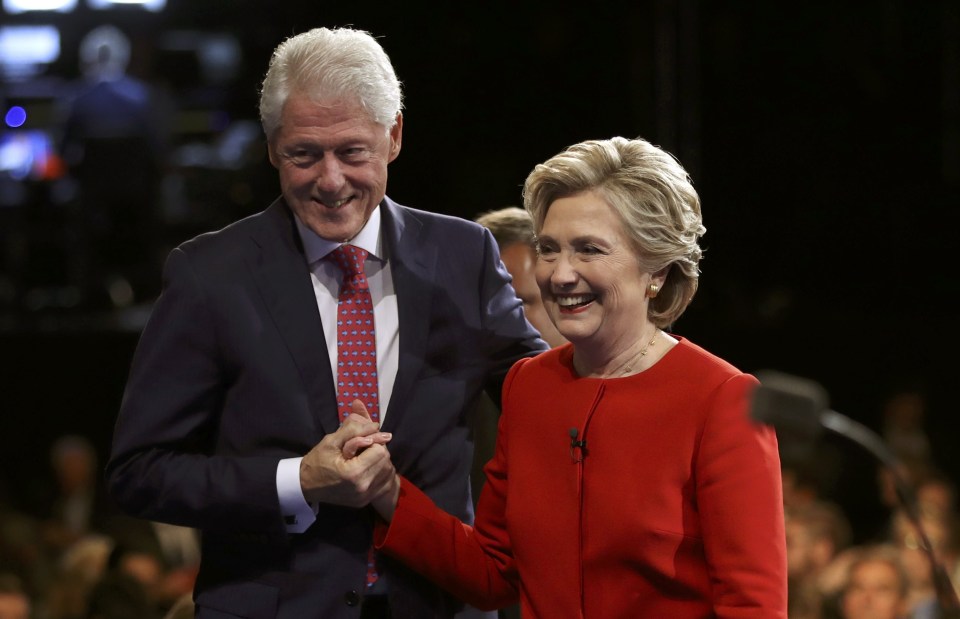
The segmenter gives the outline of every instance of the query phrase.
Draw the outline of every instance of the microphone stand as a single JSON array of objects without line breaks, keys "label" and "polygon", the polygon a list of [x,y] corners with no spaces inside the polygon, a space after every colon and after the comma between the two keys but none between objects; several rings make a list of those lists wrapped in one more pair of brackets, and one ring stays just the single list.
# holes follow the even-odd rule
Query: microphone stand
[{"label": "microphone stand", "polygon": [[939,609],[939,619],[960,619],[960,600],[945,569],[936,558],[922,523],[914,492],[900,473],[897,460],[879,436],[865,426],[848,417],[828,408],[828,396],[826,390],[816,382],[767,369],[756,374],[760,382],[753,392],[750,416],[755,421],[772,425],[776,428],[811,440],[825,428],[845,437],[865,449],[890,471],[900,504],[917,533],[922,549],[929,561]]},{"label": "microphone stand", "polygon": [[819,421],[822,426],[853,441],[869,452],[888,468],[895,485],[896,494],[908,518],[917,532],[921,547],[931,564],[933,582],[936,592],[940,619],[960,619],[960,601],[947,572],[943,565],[937,560],[931,544],[923,526],[914,491],[899,472],[897,460],[878,435],[863,425],[848,417],[828,408],[820,412]]}]

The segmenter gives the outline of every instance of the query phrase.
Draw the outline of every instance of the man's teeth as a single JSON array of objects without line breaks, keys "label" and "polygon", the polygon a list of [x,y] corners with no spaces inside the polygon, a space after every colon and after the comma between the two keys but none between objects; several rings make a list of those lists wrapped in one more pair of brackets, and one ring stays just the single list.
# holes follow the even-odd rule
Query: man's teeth
[{"label": "man's teeth", "polygon": [[331,208],[338,208],[351,199],[352,198],[348,197],[343,199],[332,202],[324,202],[325,205]]},{"label": "man's teeth", "polygon": [[560,297],[556,300],[561,307],[569,307],[586,303],[592,300],[592,296],[583,295],[579,296],[574,296]]}]

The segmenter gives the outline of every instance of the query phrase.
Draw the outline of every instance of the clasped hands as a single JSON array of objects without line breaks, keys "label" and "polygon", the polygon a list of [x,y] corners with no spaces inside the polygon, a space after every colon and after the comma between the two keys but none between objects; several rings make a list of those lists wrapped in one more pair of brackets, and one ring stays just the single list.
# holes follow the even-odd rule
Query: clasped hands
[{"label": "clasped hands", "polygon": [[399,494],[400,485],[398,476],[385,446],[393,436],[389,433],[381,432],[378,423],[372,421],[366,409],[359,399],[352,403],[352,412],[337,431],[327,435],[303,457],[300,467],[300,481],[305,499],[311,503],[320,502],[358,508],[371,504],[387,522],[391,519]]}]

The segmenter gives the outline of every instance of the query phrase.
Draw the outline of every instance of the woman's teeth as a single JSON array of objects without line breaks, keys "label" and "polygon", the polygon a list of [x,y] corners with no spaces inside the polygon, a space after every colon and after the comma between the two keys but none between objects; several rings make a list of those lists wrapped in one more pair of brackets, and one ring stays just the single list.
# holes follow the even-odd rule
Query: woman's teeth
[{"label": "woman's teeth", "polygon": [[562,307],[572,307],[585,304],[593,300],[593,295],[579,295],[575,296],[558,297],[557,300],[558,304]]}]

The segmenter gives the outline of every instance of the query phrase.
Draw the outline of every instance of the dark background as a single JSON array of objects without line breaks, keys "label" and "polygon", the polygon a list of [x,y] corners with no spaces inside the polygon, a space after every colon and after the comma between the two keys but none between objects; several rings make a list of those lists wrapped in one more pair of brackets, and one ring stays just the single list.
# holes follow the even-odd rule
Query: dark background
[{"label": "dark background", "polygon": [[[833,408],[876,429],[885,397],[902,384],[919,385],[927,396],[928,425],[939,465],[960,479],[954,392],[958,333],[953,321],[959,285],[953,271],[960,172],[960,7],[950,0],[809,3],[664,0],[631,2],[342,3],[229,0],[172,0],[160,15],[129,10],[106,14],[83,10],[53,19],[62,30],[64,53],[44,75],[46,82],[77,79],[76,46],[87,29],[105,22],[120,26],[135,38],[130,73],[166,88],[176,103],[172,173],[186,185],[163,230],[165,247],[263,208],[278,191],[259,135],[239,170],[184,165],[175,148],[214,142],[224,124],[256,121],[257,89],[272,50],[284,37],[317,26],[353,25],[379,36],[406,88],[404,152],[392,166],[388,194],[405,205],[472,218],[484,210],[520,203],[520,188],[531,167],[573,142],[616,135],[644,137],[676,154],[691,174],[702,198],[706,236],[700,293],[674,329],[746,370],[776,369],[818,380],[829,391]],[[85,434],[105,453],[133,348],[149,301],[108,312],[65,307],[29,309],[23,301],[27,288],[8,285],[0,326],[0,448],[9,500],[15,501],[45,474],[47,445],[66,431]],[[843,474],[828,490],[866,531],[880,519],[873,483],[873,462],[855,446],[829,437],[809,449],[829,448],[841,454]],[[182,31],[230,34],[242,50],[238,71],[226,82],[206,84],[193,58],[164,51],[165,34]],[[37,261],[9,260],[3,264],[9,281],[32,281],[21,271]],[[24,243],[7,208],[5,242]],[[0,16],[2,23],[42,21],[37,15]],[[26,245],[47,257],[52,251],[27,233]],[[26,204],[19,211],[42,211],[50,205]]]}]

